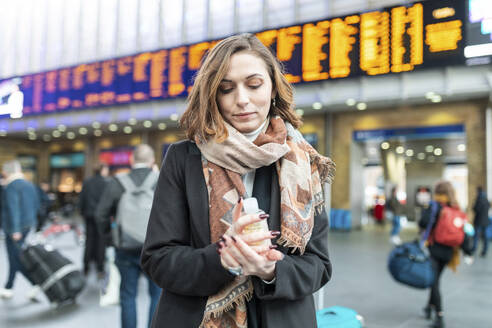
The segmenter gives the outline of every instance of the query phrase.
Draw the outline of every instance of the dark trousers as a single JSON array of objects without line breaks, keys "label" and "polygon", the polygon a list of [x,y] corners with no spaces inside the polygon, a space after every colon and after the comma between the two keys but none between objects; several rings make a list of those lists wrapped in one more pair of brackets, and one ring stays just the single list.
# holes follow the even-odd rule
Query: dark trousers
[{"label": "dark trousers", "polygon": [[484,256],[486,255],[488,248],[488,242],[486,234],[487,227],[476,226],[475,229],[474,241],[473,242],[472,254],[476,251],[478,244],[479,238],[481,238],[483,243],[482,252],[480,253]]},{"label": "dark trousers", "polygon": [[435,258],[431,258],[436,277],[434,283],[431,288],[429,300],[428,305],[434,308],[436,312],[442,312],[442,307],[441,296],[439,288],[440,278],[444,269],[448,262],[439,260]]},{"label": "dark trousers", "polygon": [[6,246],[8,258],[9,266],[9,272],[7,282],[5,285],[5,289],[9,289],[13,288],[14,283],[17,272],[21,272],[29,281],[31,279],[26,275],[25,270],[23,266],[20,261],[20,257],[21,249],[26,237],[30,230],[26,230],[22,232],[22,237],[19,241],[14,241],[9,234],[6,234]]},{"label": "dark trousers", "polygon": [[84,256],[84,268],[85,272],[88,272],[90,262],[96,262],[96,267],[98,272],[104,272],[105,248],[104,241],[102,237],[98,232],[95,220],[93,217],[85,217],[86,229],[86,238]]},{"label": "dark trousers", "polygon": [[[140,264],[140,254],[120,250],[116,250],[116,258],[115,263],[119,270],[121,278],[120,291],[121,323],[121,328],[137,328],[137,317],[136,298],[138,290],[138,281],[141,273],[143,273]],[[146,275],[145,276],[148,282],[148,290],[150,298],[150,301],[148,317],[148,327],[150,327],[151,321],[161,293],[161,289]]]}]

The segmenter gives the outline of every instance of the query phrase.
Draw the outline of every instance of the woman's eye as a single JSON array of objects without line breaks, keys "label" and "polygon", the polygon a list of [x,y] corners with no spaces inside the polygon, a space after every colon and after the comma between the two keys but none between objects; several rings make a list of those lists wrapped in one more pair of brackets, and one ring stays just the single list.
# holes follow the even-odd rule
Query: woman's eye
[{"label": "woman's eye", "polygon": [[249,86],[251,87],[249,88],[255,89],[259,89],[257,88],[261,87],[262,84],[254,84]]},{"label": "woman's eye", "polygon": [[225,94],[229,93],[234,89],[232,88],[221,88],[219,89],[221,93]]}]

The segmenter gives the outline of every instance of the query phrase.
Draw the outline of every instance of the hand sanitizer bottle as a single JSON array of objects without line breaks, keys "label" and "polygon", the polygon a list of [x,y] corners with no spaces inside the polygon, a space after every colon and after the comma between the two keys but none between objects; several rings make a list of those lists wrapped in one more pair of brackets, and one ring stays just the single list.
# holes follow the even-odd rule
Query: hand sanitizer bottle
[{"label": "hand sanitizer bottle", "polygon": [[[258,203],[256,198],[252,197],[251,198],[247,198],[243,200],[243,209],[246,214],[264,214],[265,212],[259,208]],[[267,219],[263,219],[258,222],[253,223],[246,226],[243,230],[243,234],[248,234],[253,233],[259,231],[269,231],[268,222],[267,224]],[[261,241],[249,244],[252,246],[259,246],[264,245],[268,246],[272,244],[270,239],[266,239]]]}]

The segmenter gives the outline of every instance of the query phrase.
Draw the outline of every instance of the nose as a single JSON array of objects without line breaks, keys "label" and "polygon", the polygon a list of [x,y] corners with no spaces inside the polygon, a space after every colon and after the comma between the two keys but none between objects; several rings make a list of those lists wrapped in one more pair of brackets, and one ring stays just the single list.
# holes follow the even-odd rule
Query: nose
[{"label": "nose", "polygon": [[242,86],[238,86],[237,91],[237,100],[236,102],[239,107],[244,108],[249,102],[249,95],[247,89]]}]

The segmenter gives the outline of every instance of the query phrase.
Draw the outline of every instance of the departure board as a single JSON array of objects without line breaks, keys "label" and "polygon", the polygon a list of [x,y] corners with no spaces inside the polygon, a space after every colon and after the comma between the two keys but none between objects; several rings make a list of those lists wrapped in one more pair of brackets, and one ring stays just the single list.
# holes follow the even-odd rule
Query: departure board
[{"label": "departure board", "polygon": [[[430,0],[365,12],[257,32],[256,36],[272,51],[284,67],[287,80],[293,84],[362,76],[371,76],[412,71],[421,68],[464,64],[465,60],[463,53],[466,5],[466,0]],[[22,77],[21,90],[24,94],[24,114],[41,114],[68,110],[130,103],[186,96],[192,88],[194,78],[208,52],[219,40],[203,42],[81,65],[26,76]]]}]

